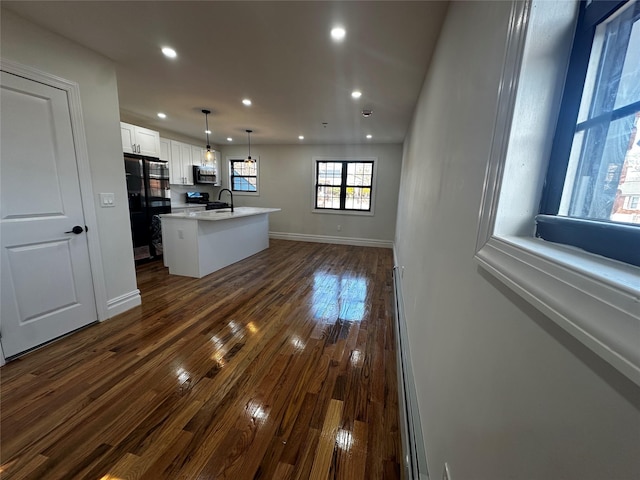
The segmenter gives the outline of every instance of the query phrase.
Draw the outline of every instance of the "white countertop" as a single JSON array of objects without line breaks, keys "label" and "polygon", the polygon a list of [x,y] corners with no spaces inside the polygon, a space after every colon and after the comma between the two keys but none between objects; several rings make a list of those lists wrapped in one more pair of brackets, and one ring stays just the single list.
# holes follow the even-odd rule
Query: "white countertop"
[{"label": "white countertop", "polygon": [[235,207],[232,213],[229,208],[214,210],[192,212],[188,212],[168,214],[162,214],[161,218],[174,218],[198,220],[209,221],[217,221],[262,214],[276,212],[282,210],[278,208],[242,207]]}]

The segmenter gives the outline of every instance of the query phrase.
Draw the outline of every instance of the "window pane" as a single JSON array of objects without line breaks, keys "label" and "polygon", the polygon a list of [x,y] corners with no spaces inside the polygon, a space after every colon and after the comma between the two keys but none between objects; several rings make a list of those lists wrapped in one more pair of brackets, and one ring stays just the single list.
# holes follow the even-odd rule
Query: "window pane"
[{"label": "window pane", "polygon": [[640,211],[632,211],[624,208],[626,198],[640,194],[640,139],[638,132],[639,112],[612,122],[598,125],[577,134],[576,138],[583,138],[583,142],[574,142],[573,149],[581,149],[580,161],[574,178],[570,179],[572,186],[571,199],[567,214],[572,217],[634,223],[640,223]]},{"label": "window pane", "polygon": [[589,219],[640,224],[639,212],[632,208],[629,198],[640,194],[640,149],[638,131],[640,112],[640,2],[630,2],[617,13],[597,27],[588,68],[577,127],[569,159],[565,183],[558,213],[566,216]]},{"label": "window pane", "polygon": [[323,208],[340,209],[340,187],[326,187],[318,186],[317,189],[317,208]]},{"label": "window pane", "polygon": [[640,101],[640,83],[638,80],[640,77],[640,22],[637,17],[631,28],[631,32],[628,46],[626,54],[622,61],[624,65],[622,69],[622,73],[617,91],[617,96],[615,104],[615,109],[635,102]]},{"label": "window pane", "polygon": [[352,162],[347,164],[347,185],[354,186],[371,186],[372,180],[372,165],[373,164],[369,163]]},{"label": "window pane", "polygon": [[342,163],[332,162],[318,162],[318,184],[325,185],[340,185],[342,176]]},{"label": "window pane", "polygon": [[245,176],[257,176],[257,166],[256,162],[233,161],[232,163],[233,167],[233,171],[234,175]]},{"label": "window pane", "polygon": [[347,187],[346,191],[346,195],[345,208],[355,210],[370,210],[370,202],[371,188]]},{"label": "window pane", "polygon": [[233,181],[232,186],[232,190],[237,191],[257,192],[257,179],[254,177],[249,177],[235,176],[232,177]]}]

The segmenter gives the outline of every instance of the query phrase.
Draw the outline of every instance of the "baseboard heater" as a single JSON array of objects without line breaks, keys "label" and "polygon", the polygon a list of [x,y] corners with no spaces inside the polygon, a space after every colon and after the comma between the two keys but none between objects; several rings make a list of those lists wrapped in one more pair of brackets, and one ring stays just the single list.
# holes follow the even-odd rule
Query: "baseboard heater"
[{"label": "baseboard heater", "polygon": [[394,266],[393,271],[395,306],[395,324],[399,406],[400,424],[403,452],[403,468],[406,480],[428,480],[428,472],[416,393],[411,365],[402,291],[402,268]]}]

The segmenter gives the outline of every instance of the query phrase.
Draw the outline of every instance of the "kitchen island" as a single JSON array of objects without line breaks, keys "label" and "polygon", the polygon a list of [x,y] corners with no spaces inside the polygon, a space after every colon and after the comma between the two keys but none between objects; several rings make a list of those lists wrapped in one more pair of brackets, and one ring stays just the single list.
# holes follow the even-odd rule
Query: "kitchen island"
[{"label": "kitchen island", "polygon": [[268,230],[268,214],[279,211],[279,208],[236,207],[232,213],[228,208],[224,209],[193,212],[187,212],[161,215],[162,225],[162,238],[165,264],[171,274],[200,278],[224,267],[262,251],[269,247]]}]

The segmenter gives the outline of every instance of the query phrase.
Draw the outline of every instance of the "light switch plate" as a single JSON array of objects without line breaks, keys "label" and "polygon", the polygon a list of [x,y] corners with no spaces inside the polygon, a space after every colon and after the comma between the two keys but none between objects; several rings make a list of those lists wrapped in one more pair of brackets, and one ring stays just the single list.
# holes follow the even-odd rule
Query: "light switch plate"
[{"label": "light switch plate", "polygon": [[101,207],[114,207],[115,205],[115,197],[114,193],[100,193],[100,203]]}]

